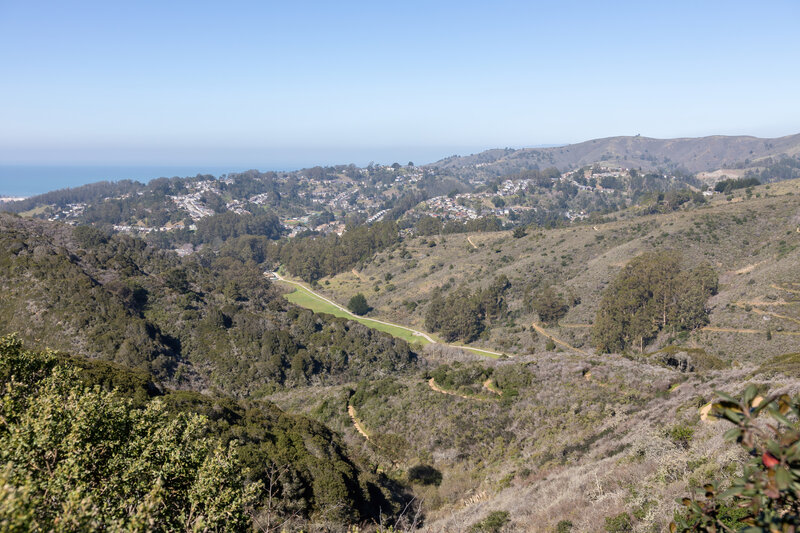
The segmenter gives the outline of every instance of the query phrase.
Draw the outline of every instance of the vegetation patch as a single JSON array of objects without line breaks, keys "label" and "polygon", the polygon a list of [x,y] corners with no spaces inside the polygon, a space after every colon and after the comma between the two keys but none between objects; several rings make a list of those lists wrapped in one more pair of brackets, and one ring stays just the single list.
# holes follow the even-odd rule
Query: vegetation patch
[{"label": "vegetation patch", "polygon": [[703,348],[690,348],[678,346],[667,346],[650,355],[650,358],[669,367],[683,372],[687,372],[717,370],[723,369],[729,366],[725,361],[711,354],[708,354]]},{"label": "vegetation patch", "polygon": [[800,353],[788,353],[774,357],[761,364],[756,373],[769,373],[780,372],[785,374],[788,376],[795,376],[800,375]]},{"label": "vegetation patch", "polygon": [[384,323],[354,315],[320,298],[303,287],[294,285],[295,290],[284,296],[288,301],[317,313],[326,313],[334,316],[356,321],[370,328],[387,333],[403,340],[410,344],[419,344],[424,345],[430,343],[427,339],[415,334],[411,331],[402,327]]},{"label": "vegetation patch", "polygon": [[624,269],[604,292],[594,323],[593,338],[598,349],[605,352],[620,352],[629,347],[636,347],[643,352],[645,347],[661,330],[676,331],[691,330],[709,323],[706,302],[710,296],[716,293],[718,286],[718,276],[709,264],[704,264],[689,270],[681,269],[681,255],[672,251],[660,251],[642,254],[629,262]]}]

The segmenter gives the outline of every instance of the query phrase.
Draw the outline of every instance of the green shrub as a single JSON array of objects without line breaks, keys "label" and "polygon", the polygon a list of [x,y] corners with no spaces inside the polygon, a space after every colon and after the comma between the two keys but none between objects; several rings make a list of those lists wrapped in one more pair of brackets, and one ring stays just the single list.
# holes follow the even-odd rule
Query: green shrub
[{"label": "green shrub", "polygon": [[675,444],[683,448],[687,448],[694,434],[694,428],[683,424],[677,424],[668,430],[667,435]]},{"label": "green shrub", "polygon": [[370,308],[365,297],[362,293],[358,293],[349,299],[347,307],[351,312],[357,315],[363,315],[369,312]]},{"label": "green shrub", "polygon": [[533,295],[528,296],[531,300],[530,305],[534,311],[538,314],[541,321],[547,323],[553,323],[564,317],[569,309],[569,307],[562,295],[557,293],[552,287],[547,287]]},{"label": "green shrub", "polygon": [[249,470],[238,460],[236,442],[225,445],[208,434],[209,419],[196,415],[171,415],[162,401],[153,401],[143,409],[135,409],[130,401],[113,392],[84,388],[73,369],[67,366],[52,367],[52,355],[24,352],[17,341],[8,337],[0,340],[0,356],[3,368],[12,378],[4,383],[5,394],[1,399],[6,414],[0,435],[0,453],[4,467],[0,475],[0,522],[5,530],[146,530],[154,523],[165,530],[204,529],[219,531],[241,531],[251,528],[248,509],[256,500],[261,484],[247,484]]},{"label": "green shrub", "polygon": [[482,520],[472,525],[468,532],[472,533],[499,533],[506,524],[510,521],[508,511],[495,511],[490,513]]},{"label": "green shrub", "polygon": [[630,515],[626,512],[624,512],[612,517],[605,518],[605,531],[609,533],[627,533],[633,531]]},{"label": "green shrub", "polygon": [[440,485],[442,480],[442,474],[432,466],[423,464],[419,464],[408,469],[408,480],[413,483],[418,483],[424,485]]}]

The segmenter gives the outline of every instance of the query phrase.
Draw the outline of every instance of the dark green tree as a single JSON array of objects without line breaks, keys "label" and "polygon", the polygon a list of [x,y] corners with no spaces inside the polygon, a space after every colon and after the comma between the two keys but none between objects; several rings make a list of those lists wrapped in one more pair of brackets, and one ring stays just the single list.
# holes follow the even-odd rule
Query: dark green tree
[{"label": "dark green tree", "polygon": [[551,287],[548,286],[534,295],[531,303],[533,308],[539,316],[541,321],[547,323],[552,323],[562,318],[567,312],[569,308],[564,298]]},{"label": "dark green tree", "polygon": [[370,307],[368,304],[365,296],[361,293],[357,293],[357,294],[350,298],[347,305],[348,309],[353,313],[357,315],[363,315],[370,311]]},{"label": "dark green tree", "polygon": [[692,269],[683,269],[681,255],[673,251],[648,252],[632,259],[604,292],[596,317],[593,330],[594,343],[599,350],[607,352],[621,351],[633,345],[641,350],[663,330],[677,331],[694,329],[707,323],[706,300],[717,291],[718,278],[716,272],[706,263]]}]

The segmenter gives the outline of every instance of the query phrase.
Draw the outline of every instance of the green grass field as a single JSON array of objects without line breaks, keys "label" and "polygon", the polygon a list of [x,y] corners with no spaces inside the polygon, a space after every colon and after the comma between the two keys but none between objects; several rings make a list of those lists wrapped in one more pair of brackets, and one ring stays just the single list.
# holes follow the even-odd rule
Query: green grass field
[{"label": "green grass field", "polygon": [[[311,310],[318,313],[324,313],[357,321],[368,327],[388,333],[393,336],[402,339],[411,344],[416,343],[423,345],[429,344],[428,340],[403,327],[386,324],[367,318],[357,316],[345,311],[318,297],[299,284],[288,281],[282,281],[293,286],[294,291],[284,295],[287,300],[294,304]],[[479,355],[496,359],[500,356],[494,354],[464,346],[454,344],[452,345]],[[437,336],[430,334],[432,338],[438,342],[444,344]]]},{"label": "green grass field", "polygon": [[318,313],[327,313],[339,317],[352,318],[350,314],[343,311],[329,303],[320,299],[302,288],[295,287],[295,291],[284,296],[290,302]]},{"label": "green grass field", "polygon": [[311,310],[318,313],[327,313],[339,317],[355,320],[368,327],[388,333],[409,343],[429,344],[429,342],[424,338],[414,334],[410,331],[404,328],[385,324],[366,318],[355,316],[338,308],[326,301],[319,298],[304,288],[292,283],[295,290],[291,293],[285,295],[287,300],[297,305]]}]

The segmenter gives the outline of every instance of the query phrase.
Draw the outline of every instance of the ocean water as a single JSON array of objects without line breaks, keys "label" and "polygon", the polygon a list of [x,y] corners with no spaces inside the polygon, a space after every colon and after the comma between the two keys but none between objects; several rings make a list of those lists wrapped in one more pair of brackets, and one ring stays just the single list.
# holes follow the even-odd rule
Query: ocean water
[{"label": "ocean water", "polygon": [[[227,173],[244,171],[250,168],[240,168],[209,166],[42,166],[0,165],[0,197],[10,196],[25,197],[69,187],[75,187],[98,181],[114,181],[130,179],[145,183],[159,177],[178,177],[194,176],[198,174],[210,174],[216,176]],[[271,169],[259,169],[265,171]]]}]

